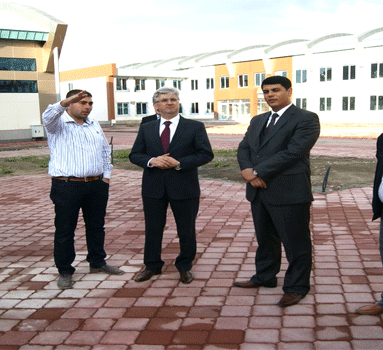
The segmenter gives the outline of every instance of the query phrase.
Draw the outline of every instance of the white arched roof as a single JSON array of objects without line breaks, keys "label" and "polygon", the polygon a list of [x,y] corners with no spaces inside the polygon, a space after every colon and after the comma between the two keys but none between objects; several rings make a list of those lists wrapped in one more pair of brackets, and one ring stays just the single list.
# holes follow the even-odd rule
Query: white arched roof
[{"label": "white arched roof", "polygon": [[[5,29],[32,30],[36,30],[37,27],[44,31],[54,34],[56,31],[57,25],[65,23],[57,19],[42,11],[32,7],[15,3],[7,2],[0,2],[0,13],[3,14],[0,23],[0,27]],[[26,21],[23,22],[19,21],[18,20],[16,24],[12,19],[16,16],[22,18]],[[36,26],[33,28],[28,28],[31,24]],[[7,13],[12,15],[8,17],[9,21],[7,21]],[[18,28],[13,27],[17,24]],[[13,26],[7,28],[5,26]]]}]

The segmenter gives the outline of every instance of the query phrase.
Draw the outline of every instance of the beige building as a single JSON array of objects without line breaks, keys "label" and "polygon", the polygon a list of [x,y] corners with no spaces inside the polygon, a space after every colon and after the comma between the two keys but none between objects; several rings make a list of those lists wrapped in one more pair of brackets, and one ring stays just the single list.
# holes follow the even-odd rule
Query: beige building
[{"label": "beige building", "polygon": [[0,141],[28,139],[45,136],[41,122],[41,115],[47,105],[57,101],[56,88],[58,84],[58,75],[55,79],[55,70],[58,72],[58,60],[66,33],[67,25],[45,13],[32,7],[6,2],[0,2],[0,133]]}]

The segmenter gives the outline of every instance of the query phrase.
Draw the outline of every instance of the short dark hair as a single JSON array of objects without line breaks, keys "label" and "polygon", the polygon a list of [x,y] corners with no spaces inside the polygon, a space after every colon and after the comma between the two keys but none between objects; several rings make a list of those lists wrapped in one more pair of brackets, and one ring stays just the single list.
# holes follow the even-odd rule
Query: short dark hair
[{"label": "short dark hair", "polygon": [[263,80],[261,87],[263,90],[263,86],[266,85],[273,85],[278,84],[282,85],[287,91],[292,86],[291,82],[287,77],[281,76],[272,76]]},{"label": "short dark hair", "polygon": [[[68,98],[81,92],[82,91],[84,90],[77,89],[73,89],[75,90],[71,90],[66,94],[66,98]],[[92,97],[91,92],[90,94],[87,90],[86,93],[88,97]]]}]

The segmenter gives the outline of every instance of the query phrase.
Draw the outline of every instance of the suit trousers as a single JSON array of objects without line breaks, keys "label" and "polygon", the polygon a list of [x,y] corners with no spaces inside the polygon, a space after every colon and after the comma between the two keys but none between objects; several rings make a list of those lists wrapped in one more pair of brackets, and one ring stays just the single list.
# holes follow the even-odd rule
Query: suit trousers
[{"label": "suit trousers", "polygon": [[110,185],[101,180],[86,182],[58,180],[53,178],[50,197],[54,204],[55,208],[54,260],[60,274],[65,275],[72,275],[76,269],[72,265],[76,255],[74,244],[75,230],[77,225],[80,208],[82,209],[86,232],[85,232],[88,251],[87,259],[91,267],[98,268],[105,265],[106,254],[104,249],[105,233],[104,227],[109,188]]},{"label": "suit trousers", "polygon": [[312,247],[309,227],[311,202],[305,203],[285,205],[271,205],[264,197],[264,190],[258,190],[255,200],[251,204],[252,212],[258,245],[255,261],[256,269],[256,274],[251,278],[252,282],[261,284],[276,283],[276,276],[280,270],[282,252],[281,251],[281,243],[283,244],[288,262],[289,264],[285,276],[283,290],[286,293],[294,293],[305,295],[309,292],[310,286],[310,276],[312,264]]},{"label": "suit trousers", "polygon": [[166,222],[167,209],[170,202],[170,204],[176,223],[180,246],[180,252],[175,261],[175,265],[179,272],[189,271],[196,254],[196,239],[195,224],[199,206],[199,197],[197,197],[181,200],[176,200],[166,197],[160,199],[143,197],[143,203],[145,218],[145,234],[144,263],[147,270],[160,270],[164,264],[161,258],[161,253],[163,234]]}]

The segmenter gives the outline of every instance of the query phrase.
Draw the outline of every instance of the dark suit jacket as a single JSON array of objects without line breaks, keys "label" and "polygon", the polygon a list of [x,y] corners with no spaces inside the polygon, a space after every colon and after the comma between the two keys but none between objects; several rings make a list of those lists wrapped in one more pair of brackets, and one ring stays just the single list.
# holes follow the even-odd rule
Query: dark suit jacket
[{"label": "dark suit jacket", "polygon": [[380,199],[378,193],[379,187],[381,183],[383,174],[383,133],[377,138],[377,148],[376,152],[377,162],[375,173],[373,189],[373,199],[372,201],[373,217],[372,221],[378,218],[382,215],[383,204]]},{"label": "dark suit jacket", "polygon": [[[237,156],[241,170],[252,167],[267,184],[267,188],[263,190],[266,199],[273,205],[283,205],[309,202],[313,200],[311,188],[309,152],[319,137],[320,131],[319,117],[314,113],[300,109],[292,105],[283,114],[269,133],[261,140],[263,131],[271,112],[269,112],[253,117],[244,138],[239,145]],[[246,198],[250,201],[254,200],[257,189],[247,183],[246,192]]]},{"label": "dark suit jacket", "polygon": [[154,121],[158,119],[157,116],[157,114],[153,114],[155,115],[150,115],[142,118],[141,124],[146,123],[152,121]]},{"label": "dark suit jacket", "polygon": [[214,157],[210,143],[203,123],[194,120],[186,119],[181,116],[180,120],[167,152],[172,157],[180,162],[181,170],[169,169],[162,169],[147,166],[150,159],[164,154],[159,133],[160,121],[141,124],[139,129],[138,134],[129,156],[130,161],[144,169],[142,181],[142,196],[152,198],[163,198],[166,194],[169,198],[176,199],[186,199],[200,196],[200,191],[197,167],[210,162]]}]

